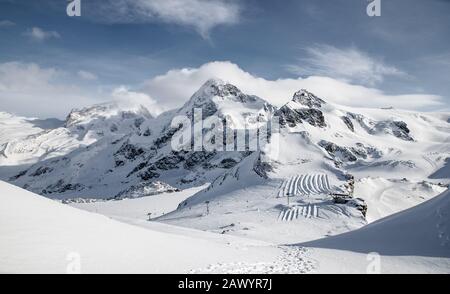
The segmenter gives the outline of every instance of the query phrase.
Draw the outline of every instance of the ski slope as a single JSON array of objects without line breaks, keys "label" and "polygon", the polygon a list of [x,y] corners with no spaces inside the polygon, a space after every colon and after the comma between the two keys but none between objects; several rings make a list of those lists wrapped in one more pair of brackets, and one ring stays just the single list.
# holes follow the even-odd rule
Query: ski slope
[{"label": "ski slope", "polygon": [[69,203],[70,206],[95,213],[99,213],[118,220],[126,222],[146,221],[150,218],[152,219],[162,216],[175,210],[179,204],[187,198],[200,191],[207,188],[208,184],[202,186],[186,189],[179,192],[167,193],[163,193],[151,196],[129,199],[125,199],[113,201],[107,201],[77,202]]},{"label": "ski slope", "polygon": [[332,237],[291,246],[278,246],[270,243],[225,235],[215,234],[153,222],[141,221],[134,226],[122,223],[103,216],[79,210],[39,196],[0,181],[0,273],[73,273],[73,257],[79,258],[79,273],[262,273],[368,273],[370,262],[368,253],[378,252],[381,262],[380,273],[450,273],[450,234],[449,227],[450,195],[448,191],[438,197],[416,207],[379,221],[355,231]]},{"label": "ski slope", "polygon": [[244,240],[237,238],[219,238],[215,235],[204,233],[196,237],[187,236],[184,231],[167,233],[164,226],[158,230],[145,229],[115,221],[103,216],[79,210],[39,196],[0,181],[0,273],[66,273],[70,265],[70,260],[74,256],[80,256],[80,273],[186,273],[198,268],[207,268],[209,264],[245,262],[248,266],[259,263],[274,263],[282,252],[280,248],[261,242]]}]

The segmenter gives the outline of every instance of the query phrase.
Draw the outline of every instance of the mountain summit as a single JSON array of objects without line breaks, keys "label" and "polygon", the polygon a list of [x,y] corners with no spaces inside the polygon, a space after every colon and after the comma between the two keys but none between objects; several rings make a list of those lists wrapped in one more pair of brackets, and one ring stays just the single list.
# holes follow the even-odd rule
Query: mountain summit
[{"label": "mountain summit", "polygon": [[[280,108],[276,108],[261,98],[244,93],[235,86],[219,80],[208,80],[189,100],[183,107],[152,118],[146,109],[138,106],[132,109],[120,107],[116,104],[103,104],[72,111],[68,116],[65,125],[50,129],[33,128],[31,133],[19,138],[7,137],[11,132],[5,132],[0,150],[0,177],[26,189],[49,197],[61,199],[84,197],[99,198],[120,198],[144,196],[163,191],[173,191],[216,181],[233,170],[241,173],[245,169],[249,178],[275,179],[310,168],[328,173],[337,179],[344,179],[346,175],[378,171],[400,172],[404,175],[424,178],[436,172],[445,164],[448,117],[391,110],[372,110],[333,106],[306,90],[297,91],[290,102]],[[243,130],[269,120],[274,116],[280,117],[280,154],[278,158],[268,158],[263,150],[256,152],[238,152],[176,151],[171,149],[171,140],[178,130],[170,125],[174,117],[180,115],[190,116],[195,108],[201,108],[205,121],[214,115],[222,119],[227,118],[231,124],[226,126],[236,130]],[[12,121],[12,117],[4,116],[1,120]],[[346,189],[343,180],[341,189]],[[441,150],[438,154],[431,150]]]}]

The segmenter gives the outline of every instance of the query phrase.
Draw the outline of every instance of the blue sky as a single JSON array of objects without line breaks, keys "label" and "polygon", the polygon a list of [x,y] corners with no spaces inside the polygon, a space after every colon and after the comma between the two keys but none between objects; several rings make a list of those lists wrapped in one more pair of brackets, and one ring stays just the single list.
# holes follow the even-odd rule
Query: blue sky
[{"label": "blue sky", "polygon": [[0,0],[0,110],[31,116],[53,116],[62,117],[72,108],[114,99],[144,101],[156,113],[181,105],[206,78],[218,77],[235,83],[248,92],[259,95],[276,104],[283,103],[296,87],[309,87],[335,102],[351,105],[377,107],[390,103],[396,107],[425,110],[448,110],[450,103],[450,1],[438,0],[381,0],[381,16],[371,18],[366,14],[367,0],[286,0],[280,1],[258,0],[82,0],[82,17],[68,17],[66,13],[67,0]]}]

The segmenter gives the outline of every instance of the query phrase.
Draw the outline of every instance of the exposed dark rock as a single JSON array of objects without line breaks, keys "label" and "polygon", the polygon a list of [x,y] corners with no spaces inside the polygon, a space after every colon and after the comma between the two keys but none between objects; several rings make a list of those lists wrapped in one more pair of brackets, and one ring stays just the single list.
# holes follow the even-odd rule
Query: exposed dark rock
[{"label": "exposed dark rock", "polygon": [[395,136],[401,139],[409,141],[414,141],[414,140],[410,135],[410,131],[405,122],[401,121],[393,121],[392,124],[392,131],[394,135]]},{"label": "exposed dark rock", "polygon": [[29,175],[34,177],[42,175],[48,173],[49,173],[53,171],[53,169],[49,167],[42,166],[40,167],[33,173]]},{"label": "exposed dark rock", "polygon": [[341,163],[344,162],[353,162],[357,161],[357,157],[351,152],[349,148],[345,147],[342,147],[334,143],[323,140],[318,143],[318,145],[324,148],[334,160]]},{"label": "exposed dark rock", "polygon": [[171,128],[166,131],[165,134],[160,137],[154,141],[154,144],[156,148],[160,148],[164,145],[168,143],[172,138],[174,134],[178,132],[183,126],[181,123],[179,126],[175,128]]},{"label": "exposed dark rock", "polygon": [[144,123],[145,119],[141,117],[140,118],[136,118],[134,122],[134,126],[137,128],[141,128],[139,127]]},{"label": "exposed dark rock", "polygon": [[64,180],[60,179],[57,183],[47,186],[42,192],[43,195],[58,193],[64,193],[68,191],[80,191],[84,189],[84,186],[81,184],[65,184]]},{"label": "exposed dark rock", "polygon": [[341,118],[348,128],[353,132],[355,131],[354,128],[353,122],[352,122],[350,118],[346,116],[342,116]]},{"label": "exposed dark rock", "polygon": [[125,165],[125,162],[122,160],[116,160],[115,163],[115,167],[120,167]]},{"label": "exposed dark rock", "polygon": [[258,174],[261,177],[265,179],[269,178],[268,177],[267,173],[271,172],[273,171],[273,167],[268,163],[261,160],[261,156],[260,155],[254,165],[253,169],[257,175]]},{"label": "exposed dark rock", "polygon": [[371,146],[365,146],[365,145],[361,143],[357,143],[355,147],[351,147],[350,149],[357,157],[365,159],[369,158],[373,158],[378,159],[376,158],[381,158],[383,154],[383,152]]},{"label": "exposed dark rock", "polygon": [[112,124],[110,128],[110,131],[113,132],[117,132],[118,130],[118,126],[116,124]]},{"label": "exposed dark rock", "polygon": [[147,168],[148,162],[142,162],[134,168],[127,176],[127,178],[134,174],[135,173],[145,168],[146,166]]},{"label": "exposed dark rock", "polygon": [[382,157],[383,152],[371,146],[366,146],[361,143],[357,143],[355,147],[346,147],[340,146],[332,142],[323,140],[318,143],[320,147],[324,148],[333,159],[336,165],[340,166],[344,163],[355,162],[359,159],[377,159]]},{"label": "exposed dark rock", "polygon": [[352,113],[348,113],[348,116],[356,120],[369,134],[374,135],[381,133],[391,134],[396,137],[403,140],[408,141],[414,141],[410,133],[410,131],[406,123],[402,121],[374,121],[359,114]]},{"label": "exposed dark rock", "polygon": [[149,182],[151,183],[146,182],[131,186],[131,187],[117,194],[114,199],[136,198],[157,195],[163,193],[168,193],[179,192],[179,189],[173,187],[165,183],[158,181],[154,182]]},{"label": "exposed dark rock", "polygon": [[323,113],[320,109],[326,102],[305,90],[301,90],[296,93],[291,101],[280,108],[279,110],[275,111],[274,115],[279,117],[281,126],[285,126],[294,127],[301,123],[306,122],[313,126],[322,127],[326,127],[325,118]]},{"label": "exposed dark rock", "polygon": [[161,175],[157,173],[151,168],[148,168],[147,170],[138,174],[138,175],[142,180],[147,181],[152,179],[157,178]]},{"label": "exposed dark rock", "polygon": [[215,156],[216,152],[210,152],[202,151],[200,152],[192,152],[186,159],[184,166],[187,169],[191,169],[196,166],[200,164],[204,164],[210,159]]},{"label": "exposed dark rock", "polygon": [[334,203],[339,204],[347,204],[351,199],[350,195],[346,194],[332,194],[333,200]]},{"label": "exposed dark rock", "polygon": [[223,159],[218,166],[218,167],[222,168],[229,169],[237,165],[239,162],[232,158],[225,158],[227,159]]},{"label": "exposed dark rock", "polygon": [[14,181],[27,174],[27,172],[29,171],[25,170],[18,173],[18,174],[14,176],[9,179],[10,181]]},{"label": "exposed dark rock", "polygon": [[386,161],[382,161],[376,162],[371,165],[372,167],[387,166],[396,167],[400,166],[404,166],[410,168],[416,168],[416,163],[411,160],[403,161],[405,160],[388,160]]},{"label": "exposed dark rock", "polygon": [[152,135],[152,133],[150,129],[148,127],[145,132],[143,134],[144,137],[148,137]]},{"label": "exposed dark rock", "polygon": [[173,154],[164,157],[160,159],[154,163],[155,167],[161,170],[168,170],[172,169],[177,168],[179,163],[181,163],[184,159],[185,158],[181,156],[174,152],[171,153]]},{"label": "exposed dark rock", "polygon": [[242,103],[253,102],[257,101],[258,98],[255,96],[243,94],[236,86],[229,84],[222,85],[218,85],[213,83],[213,84],[209,85],[212,90],[212,94],[215,96],[224,97],[229,97],[229,98]]},{"label": "exposed dark rock", "polygon": [[275,115],[279,116],[280,120],[280,125],[283,126],[295,127],[296,126],[304,121],[308,123],[313,126],[322,127],[326,127],[325,119],[323,114],[321,110],[315,109],[308,109],[306,108],[294,109],[287,105],[285,105],[276,111]]},{"label": "exposed dark rock", "polygon": [[303,89],[294,94],[292,101],[299,103],[310,108],[321,108],[321,106],[327,103],[313,94]]},{"label": "exposed dark rock", "polygon": [[135,160],[138,156],[142,155],[145,151],[141,148],[139,148],[133,145],[126,141],[114,155],[116,156],[121,155],[127,159],[130,160]]},{"label": "exposed dark rock", "polygon": [[361,212],[364,217],[366,217],[368,207],[364,200],[361,198],[353,198],[351,195],[347,194],[334,194],[330,195],[333,197],[333,202],[337,204],[342,204],[349,205],[354,207]]},{"label": "exposed dark rock", "polygon": [[353,198],[347,203],[350,205],[356,207],[357,210],[361,211],[362,215],[365,217],[366,217],[368,208],[368,206],[362,198]]},{"label": "exposed dark rock", "polygon": [[[201,108],[202,110],[202,115],[203,119],[204,119],[213,115],[217,113],[218,110],[216,105],[213,101],[209,101],[201,105],[196,105],[195,103],[193,108]],[[191,111],[190,113],[192,113]]]}]

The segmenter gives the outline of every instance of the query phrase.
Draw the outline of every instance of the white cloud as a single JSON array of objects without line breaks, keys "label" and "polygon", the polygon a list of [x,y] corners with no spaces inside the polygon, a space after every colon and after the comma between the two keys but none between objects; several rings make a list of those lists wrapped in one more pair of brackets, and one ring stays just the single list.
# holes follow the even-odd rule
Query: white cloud
[{"label": "white cloud", "polygon": [[139,90],[131,90],[126,87],[117,87],[113,90],[107,86],[103,91],[101,86],[86,84],[77,72],[71,73],[52,68],[45,68],[33,63],[9,62],[0,64],[0,111],[6,111],[27,116],[64,118],[71,109],[83,107],[112,100],[118,101],[127,105],[133,105],[140,104],[146,106],[153,115],[157,115],[163,111],[179,107],[187,101],[193,93],[197,91],[204,82],[211,78],[218,78],[234,84],[246,93],[257,95],[275,105],[280,106],[290,100],[294,92],[303,88],[310,90],[328,101],[350,106],[371,107],[384,107],[391,106],[404,109],[435,109],[442,106],[440,96],[421,94],[389,95],[380,90],[351,84],[331,78],[314,76],[306,78],[269,80],[255,76],[243,70],[231,62],[213,62],[205,64],[198,68],[175,69],[146,81]]},{"label": "white cloud", "polygon": [[218,78],[233,84],[246,93],[256,95],[279,107],[290,100],[295,92],[303,88],[307,89],[331,102],[349,106],[370,107],[384,107],[391,106],[403,109],[416,109],[435,108],[441,104],[441,97],[433,95],[421,94],[389,95],[378,89],[351,84],[347,82],[327,77],[313,76],[306,78],[269,80],[252,75],[230,62],[210,62],[198,68],[187,68],[172,70],[163,75],[155,77],[145,82],[142,91],[155,98],[164,109],[169,109],[179,107],[206,81],[211,78]]},{"label": "white cloud", "polygon": [[91,79],[94,75],[88,72],[81,71],[73,73],[63,71],[53,68],[44,68],[34,63],[12,62],[0,63],[0,111],[5,111],[24,116],[46,118],[50,117],[65,118],[70,111],[75,108],[81,108],[104,102],[113,101],[119,102],[124,108],[139,105],[147,107],[150,113],[155,116],[161,113],[163,110],[156,101],[147,94],[143,93],[134,92],[123,86],[114,89],[97,87],[97,85],[91,86],[83,82],[87,77]]},{"label": "white cloud", "polygon": [[130,90],[125,86],[121,86],[113,90],[112,96],[115,101],[119,102],[121,106],[126,107],[131,107],[137,105],[141,105],[147,108],[152,115],[156,117],[158,115],[163,112],[163,109],[159,106],[157,101],[152,98],[148,95],[144,93],[135,92]]},{"label": "white cloud", "polygon": [[24,34],[32,39],[32,40],[41,42],[52,38],[60,38],[60,34],[58,32],[54,31],[46,31],[38,27],[33,27]]},{"label": "white cloud", "polygon": [[1,20],[0,23],[0,27],[9,27],[17,25],[13,22],[9,20]]},{"label": "white cloud", "polygon": [[105,1],[101,1],[93,11],[97,20],[101,20],[110,23],[142,23],[161,22],[193,27],[196,30],[203,36],[206,37],[211,29],[220,25],[234,24],[238,22],[241,8],[236,0],[109,0]]},{"label": "white cloud", "polygon": [[0,103],[1,107],[0,111],[6,111],[27,116],[35,116],[43,118],[50,117],[64,118],[72,108],[77,108],[97,103],[102,101],[96,99],[92,92],[74,85],[75,81],[71,81],[71,75],[65,72],[52,68],[43,68],[36,64],[32,63],[10,62],[6,63],[0,63]]},{"label": "white cloud", "polygon": [[304,76],[316,75],[319,76],[325,76],[340,79],[347,81],[360,83],[371,86],[383,81],[385,76],[403,76],[407,75],[395,67],[387,65],[380,59],[372,57],[366,53],[359,50],[353,47],[344,49],[340,49],[332,46],[324,45],[318,45],[304,49],[308,57],[299,59],[299,64],[289,65],[288,68],[291,72]]},{"label": "white cloud", "polygon": [[92,81],[97,80],[98,78],[98,76],[90,72],[82,70],[81,70],[77,73],[79,77],[85,80]]}]

